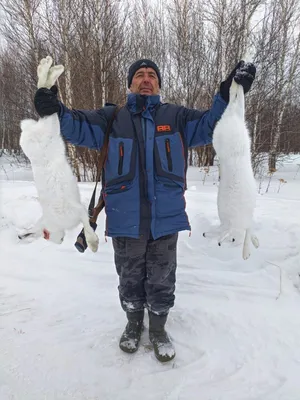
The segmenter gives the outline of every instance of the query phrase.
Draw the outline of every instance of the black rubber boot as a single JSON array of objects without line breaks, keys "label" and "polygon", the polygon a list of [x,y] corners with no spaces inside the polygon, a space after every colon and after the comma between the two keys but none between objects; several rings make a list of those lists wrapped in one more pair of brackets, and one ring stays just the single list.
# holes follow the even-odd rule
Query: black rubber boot
[{"label": "black rubber boot", "polygon": [[169,337],[167,333],[164,328],[167,320],[168,315],[157,315],[149,311],[149,339],[153,346],[155,355],[157,359],[161,362],[167,362],[172,360],[176,356],[175,350]]},{"label": "black rubber boot", "polygon": [[144,310],[140,311],[132,312],[126,312],[128,322],[122,335],[120,339],[119,346],[124,352],[128,353],[132,353],[137,352],[143,328]]}]

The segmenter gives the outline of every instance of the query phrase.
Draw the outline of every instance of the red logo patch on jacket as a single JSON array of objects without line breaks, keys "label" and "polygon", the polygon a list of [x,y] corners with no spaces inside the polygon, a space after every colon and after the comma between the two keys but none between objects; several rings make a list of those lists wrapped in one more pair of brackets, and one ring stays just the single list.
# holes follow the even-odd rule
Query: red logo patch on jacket
[{"label": "red logo patch on jacket", "polygon": [[170,132],[171,130],[171,126],[169,125],[160,125],[156,127],[158,132]]}]

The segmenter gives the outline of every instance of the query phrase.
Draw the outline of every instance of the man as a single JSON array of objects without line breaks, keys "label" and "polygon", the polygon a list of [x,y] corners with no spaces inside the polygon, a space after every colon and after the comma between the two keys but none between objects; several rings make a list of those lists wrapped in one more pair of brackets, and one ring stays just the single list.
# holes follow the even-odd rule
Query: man
[{"label": "man", "polygon": [[[148,308],[149,320],[149,337],[158,360],[162,362],[169,361],[175,357],[175,351],[165,328],[169,310],[174,304],[177,240],[179,231],[191,229],[185,210],[185,201],[184,197],[188,148],[211,143],[214,127],[224,111],[229,99],[229,89],[233,78],[243,86],[245,93],[249,91],[256,72],[254,65],[239,62],[225,81],[221,83],[220,92],[215,97],[211,109],[205,112],[160,102],[161,75],[158,66],[151,60],[143,59],[135,62],[130,66],[128,74],[128,87],[130,91],[126,105],[120,109],[113,123],[109,139],[108,153],[104,171],[104,184],[102,189],[105,201],[106,221],[106,234],[112,238],[116,269],[119,276],[119,294],[121,305],[127,316],[128,321],[119,343],[121,350],[130,353],[137,351],[143,327],[144,308]],[[41,87],[36,93],[34,101],[37,112],[41,117],[55,113],[59,114],[61,133],[72,144],[101,150],[108,122],[112,117],[115,107],[110,105],[94,111],[70,110],[57,100],[57,89],[54,85],[50,90]]]}]

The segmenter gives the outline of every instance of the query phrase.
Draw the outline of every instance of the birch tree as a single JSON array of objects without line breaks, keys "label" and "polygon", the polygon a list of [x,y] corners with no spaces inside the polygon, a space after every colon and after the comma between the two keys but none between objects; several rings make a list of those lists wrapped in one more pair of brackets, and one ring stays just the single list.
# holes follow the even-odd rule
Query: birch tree
[{"label": "birch tree", "polygon": [[[66,71],[59,80],[59,94],[63,102],[71,108],[96,109],[102,107],[106,101],[123,104],[126,99],[128,69],[131,63],[140,57],[153,59],[159,66],[162,76],[162,94],[163,100],[201,109],[208,109],[221,82],[241,58],[250,54],[257,67],[256,79],[246,100],[247,124],[253,137],[252,144],[253,163],[258,163],[262,154],[269,153],[270,169],[274,168],[276,160],[281,153],[300,151],[300,127],[299,0],[181,0],[134,1],[123,0],[3,0],[0,5],[1,15],[0,33],[4,40],[0,52],[0,145],[12,151],[19,151],[19,123],[22,118],[36,116],[32,100],[36,89],[36,70],[38,61],[50,53],[55,62],[65,64]],[[79,147],[68,147],[71,161],[78,179],[90,179],[95,177],[98,153]],[[202,160],[214,159],[200,147],[196,152],[190,152],[190,164],[196,165]]]},{"label": "birch tree", "polygon": [[277,61],[274,66],[274,95],[273,97],[275,105],[273,115],[273,123],[271,133],[271,141],[269,157],[269,167],[270,171],[276,169],[276,159],[278,151],[278,147],[280,136],[282,132],[282,127],[283,117],[287,106],[290,101],[297,70],[299,73],[300,59],[300,36],[299,29],[296,22],[299,21],[300,13],[299,4],[297,0],[279,0],[274,4],[274,8],[278,11],[278,24],[280,28],[276,40],[276,45],[275,50],[277,54]]}]

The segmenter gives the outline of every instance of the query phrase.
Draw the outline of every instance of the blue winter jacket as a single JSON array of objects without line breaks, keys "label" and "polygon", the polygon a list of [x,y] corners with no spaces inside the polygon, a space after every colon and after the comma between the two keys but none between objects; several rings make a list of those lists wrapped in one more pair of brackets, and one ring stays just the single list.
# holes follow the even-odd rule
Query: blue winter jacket
[{"label": "blue winter jacket", "polygon": [[[106,235],[113,237],[122,236],[137,238],[143,235],[149,237],[150,232],[154,239],[169,234],[184,230],[191,230],[186,212],[184,198],[188,147],[200,146],[211,143],[213,131],[216,124],[228,104],[217,94],[214,99],[211,109],[205,112],[176,105],[160,102],[160,95],[148,96],[129,94],[126,105],[122,107],[113,123],[109,139],[108,153],[104,169],[103,193],[105,202],[106,220]],[[106,106],[100,109],[91,111],[83,110],[71,110],[61,104],[60,118],[61,132],[67,141],[77,145],[100,150],[103,144],[107,123],[114,110],[114,106]]]}]

